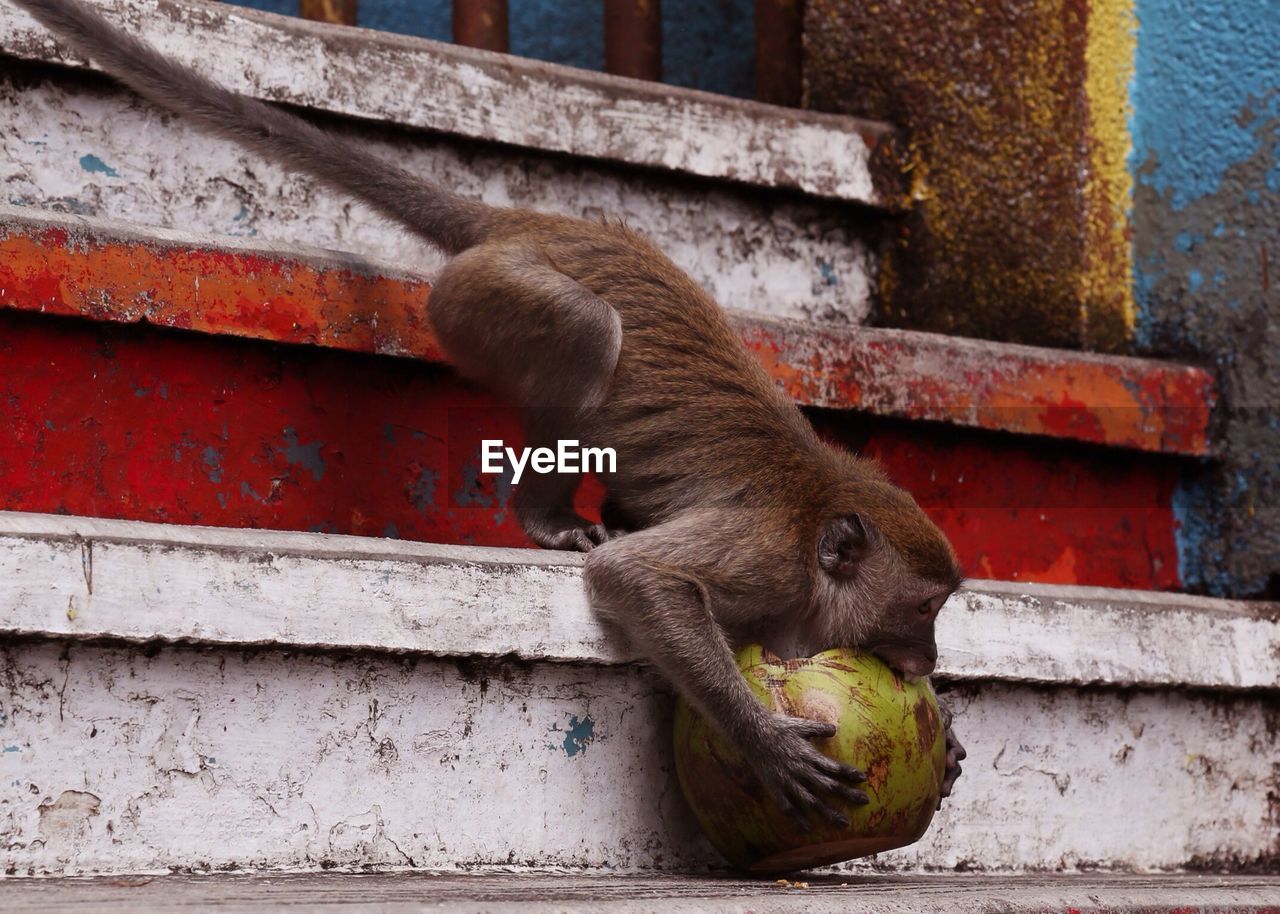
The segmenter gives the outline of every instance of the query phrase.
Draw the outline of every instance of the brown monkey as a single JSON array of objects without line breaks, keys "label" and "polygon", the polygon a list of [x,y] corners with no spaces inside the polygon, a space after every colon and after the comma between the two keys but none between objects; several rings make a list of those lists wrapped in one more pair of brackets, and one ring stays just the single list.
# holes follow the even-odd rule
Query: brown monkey
[{"label": "brown monkey", "polygon": [[[287,112],[220,88],[113,26],[80,0],[15,0],[59,37],[147,98],[366,202],[453,256],[433,286],[429,320],[456,369],[521,406],[529,446],[552,445],[559,437],[616,449],[619,469],[608,481],[604,516],[626,530],[588,523],[571,509],[577,475],[534,475],[517,488],[517,514],[530,537],[543,547],[589,551],[584,577],[591,603],[741,748],[775,798],[802,823],[812,814],[844,822],[824,799],[834,795],[865,802],[861,772],[825,757],[810,741],[833,734],[830,724],[774,715],[755,700],[734,663],[732,647],[744,642],[786,643],[807,651],[842,645],[869,648],[908,676],[927,676],[935,667],[934,618],[961,578],[951,546],[907,493],[889,483],[878,466],[827,445],[749,354],[714,300],[646,240],[619,224],[601,224],[470,201],[351,146]],[[964,751],[949,733],[948,794]]]}]

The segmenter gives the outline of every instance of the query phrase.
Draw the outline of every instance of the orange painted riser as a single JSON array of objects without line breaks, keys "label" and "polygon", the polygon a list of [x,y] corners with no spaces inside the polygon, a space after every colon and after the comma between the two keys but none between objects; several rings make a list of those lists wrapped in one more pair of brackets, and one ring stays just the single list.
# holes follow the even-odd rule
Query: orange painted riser
[{"label": "orange painted riser", "polygon": [[[0,309],[0,508],[179,523],[323,531],[480,545],[529,546],[514,517],[509,484],[478,472],[481,437],[520,441],[514,414],[452,376],[446,367],[419,361]],[[826,436],[882,459],[893,478],[913,491],[954,542],[967,571],[976,577],[1175,589],[1179,584],[1171,500],[1182,462],[1162,456],[833,411],[818,410],[813,419]],[[601,487],[591,480],[578,495],[581,509],[593,515]]]},{"label": "orange painted riser", "polygon": [[[781,386],[799,403],[1172,454],[1201,455],[1210,450],[1209,421],[1215,396],[1212,376],[1201,369],[1145,360],[1096,356],[884,330],[834,327],[742,316],[736,319],[745,341]],[[51,226],[44,219],[9,216],[0,222],[0,308],[83,316],[103,321],[139,322],[211,333],[439,361],[443,357],[428,328],[429,285],[423,280],[328,257],[233,247],[225,241],[138,238],[107,225]]]}]

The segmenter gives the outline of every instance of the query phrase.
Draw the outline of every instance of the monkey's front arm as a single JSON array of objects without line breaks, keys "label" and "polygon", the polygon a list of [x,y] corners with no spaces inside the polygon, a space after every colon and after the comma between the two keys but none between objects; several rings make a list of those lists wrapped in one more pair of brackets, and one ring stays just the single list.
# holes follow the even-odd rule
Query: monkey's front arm
[{"label": "monkey's front arm", "polygon": [[587,593],[595,611],[621,628],[634,647],[644,654],[672,683],[738,747],[777,802],[803,828],[809,828],[809,816],[818,815],[837,825],[847,826],[847,819],[825,799],[835,795],[855,804],[869,802],[866,793],[854,786],[866,780],[863,772],[823,755],[810,741],[835,735],[835,725],[771,713],[751,692],[737,666],[728,641],[712,613],[712,596],[697,569],[697,557],[707,555],[706,542],[727,529],[708,518],[685,518],[612,540],[590,552],[586,568]]}]

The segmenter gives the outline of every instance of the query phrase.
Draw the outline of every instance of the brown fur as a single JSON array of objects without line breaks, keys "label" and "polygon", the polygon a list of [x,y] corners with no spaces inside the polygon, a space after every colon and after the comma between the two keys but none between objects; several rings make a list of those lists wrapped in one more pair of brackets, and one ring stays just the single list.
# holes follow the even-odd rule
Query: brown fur
[{"label": "brown fur", "polygon": [[592,603],[743,749],[779,802],[796,813],[841,818],[821,798],[829,794],[862,801],[861,774],[822,755],[809,740],[832,733],[829,725],[771,715],[753,697],[733,662],[732,647],[756,639],[810,651],[840,645],[870,648],[910,674],[927,675],[937,659],[933,631],[937,610],[961,578],[949,543],[905,492],[889,483],[878,466],[826,445],[743,345],[716,302],[647,240],[619,224],[601,224],[519,210],[500,210],[469,201],[340,142],[292,114],[223,90],[112,26],[78,0],[13,0],[146,97],[358,197],[455,256],[434,284],[430,317],[442,345],[458,369],[524,407],[528,445],[543,445],[565,436],[618,452],[618,472],[607,481],[606,520],[616,528],[589,524],[571,510],[576,475],[533,475],[517,489],[517,512],[530,537],[545,547],[589,550],[585,580]]}]

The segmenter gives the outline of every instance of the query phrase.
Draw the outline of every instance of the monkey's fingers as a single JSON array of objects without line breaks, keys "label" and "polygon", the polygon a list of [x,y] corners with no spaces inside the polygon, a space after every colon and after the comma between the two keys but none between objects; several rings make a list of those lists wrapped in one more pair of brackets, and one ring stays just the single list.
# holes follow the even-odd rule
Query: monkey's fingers
[{"label": "monkey's fingers", "polygon": [[848,828],[848,820],[841,812],[822,800],[816,793],[797,781],[793,781],[786,786],[785,791],[788,796],[783,806],[801,832],[808,833],[812,828],[812,820],[817,816],[830,824],[842,828]]},{"label": "monkey's fingers", "polygon": [[870,798],[866,792],[851,785],[832,780],[828,780],[822,783],[822,789],[826,792],[854,805],[864,805],[870,802]]},{"label": "monkey's fingers", "polygon": [[868,797],[864,792],[823,772],[829,759],[811,749],[811,754],[803,760],[810,767],[801,766],[785,784],[794,806],[800,807],[809,817],[820,817],[830,824],[842,828],[847,828],[849,823],[845,814],[831,802],[832,799],[858,805],[868,802]]},{"label": "monkey's fingers", "polygon": [[819,803],[815,810],[820,815],[825,819],[827,823],[841,829],[847,829],[850,825],[848,818],[838,810],[831,806],[825,803]]},{"label": "monkey's fingers", "polygon": [[563,529],[547,534],[532,537],[538,544],[544,548],[555,550],[567,551],[590,552],[597,545],[592,540],[585,529],[576,526]]},{"label": "monkey's fingers", "polygon": [[770,789],[774,801],[782,812],[792,823],[795,828],[802,834],[808,834],[812,829],[812,825],[807,815],[797,809],[796,805],[787,798],[785,791],[778,789]]},{"label": "monkey's fingers", "polygon": [[612,537],[609,530],[602,524],[593,524],[586,528],[585,533],[587,537],[593,545],[602,545]]},{"label": "monkey's fingers", "polygon": [[621,535],[620,531],[610,531],[602,524],[594,524],[584,527],[574,527],[556,534],[557,545],[552,548],[584,552],[590,552],[595,548]]},{"label": "monkey's fingers", "polygon": [[813,784],[813,791],[804,786],[797,786],[797,795],[804,810],[811,817],[816,816],[822,818],[829,824],[842,828],[847,828],[849,824],[847,817],[839,810],[823,799],[819,794],[834,792],[835,785],[825,779],[815,778]]},{"label": "monkey's fingers", "polygon": [[791,732],[807,740],[830,738],[836,734],[837,728],[834,724],[797,717],[783,717],[784,726]]},{"label": "monkey's fingers", "polygon": [[962,773],[963,769],[960,762],[967,758],[967,751],[949,728],[946,733],[947,752],[944,779],[941,786],[940,797],[938,808],[942,806],[942,799],[951,796],[954,785]]},{"label": "monkey's fingers", "polygon": [[962,766],[956,761],[952,762],[949,758],[942,785],[941,786],[941,797],[944,798],[951,796],[954,785],[963,772]]},{"label": "monkey's fingers", "polygon": [[956,781],[962,772],[961,766],[957,765],[953,769],[949,769],[945,777],[941,788],[938,808],[941,808],[942,800],[948,798],[952,795],[953,788]]},{"label": "monkey's fingers", "polygon": [[816,762],[818,769],[831,778],[845,784],[858,784],[867,780],[865,773],[855,767],[820,754],[820,760]]},{"label": "monkey's fingers", "polygon": [[948,736],[951,729],[953,720],[953,713],[946,702],[939,698],[938,703],[941,713],[944,730],[948,731]]}]

